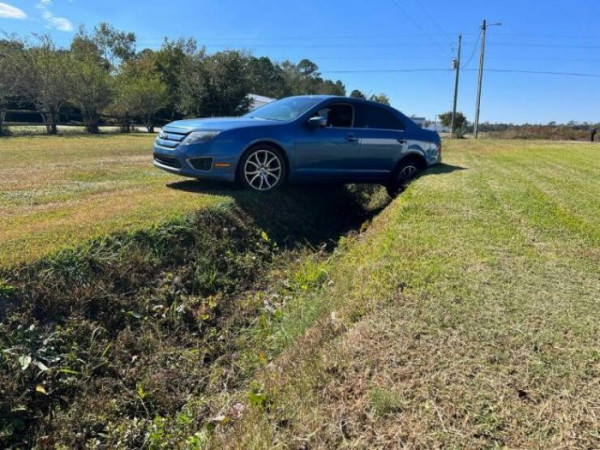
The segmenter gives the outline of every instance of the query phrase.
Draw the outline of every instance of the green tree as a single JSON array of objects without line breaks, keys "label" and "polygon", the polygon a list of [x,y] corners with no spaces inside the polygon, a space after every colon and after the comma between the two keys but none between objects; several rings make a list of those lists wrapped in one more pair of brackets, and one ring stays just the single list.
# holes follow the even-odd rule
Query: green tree
[{"label": "green tree", "polygon": [[323,80],[316,64],[308,59],[303,59],[297,64],[287,61],[282,62],[280,65],[286,86],[286,95],[318,94],[341,95],[345,95],[345,87],[341,81]]},{"label": "green tree", "polygon": [[81,60],[73,59],[70,74],[72,100],[75,105],[80,108],[84,117],[85,127],[88,132],[95,134],[99,133],[99,125],[100,115],[104,108],[110,103],[112,91],[111,87],[112,81],[109,73],[93,58],[89,57]]},{"label": "green tree", "polygon": [[322,80],[318,88],[318,93],[321,94],[330,95],[345,96],[346,90],[344,84],[339,80],[335,81],[329,80]]},{"label": "green tree", "polygon": [[109,106],[108,112],[120,118],[122,132],[130,132],[131,118],[137,118],[144,124],[149,132],[153,132],[156,112],[167,105],[168,101],[167,88],[160,78],[155,66],[154,52],[150,50],[142,52],[122,65],[121,70],[114,78],[113,100]]},{"label": "green tree", "polygon": [[290,61],[286,60],[279,64],[282,71],[282,76],[284,80],[285,88],[285,95],[298,95],[311,93],[307,89],[307,85],[303,82],[303,78],[298,69],[296,65]]},{"label": "green tree", "polygon": [[199,54],[204,55],[204,49],[198,50],[195,39],[180,39],[172,41],[165,39],[160,50],[154,52],[153,56],[155,69],[160,79],[167,89],[167,93],[168,101],[166,107],[169,109],[171,118],[175,118],[177,107],[180,102],[180,88],[183,68],[189,63],[193,56]]},{"label": "green tree", "polygon": [[80,109],[84,117],[85,126],[87,131],[94,134],[99,133],[99,122],[101,113],[111,102],[113,80],[110,74],[111,65],[104,57],[103,52],[93,38],[86,34],[85,29],[81,28],[71,44],[71,58],[69,76],[69,81],[71,89],[71,102]]},{"label": "green tree", "polygon": [[381,93],[377,95],[372,95],[370,98],[371,101],[373,101],[387,105],[390,105],[389,97],[384,93]]},{"label": "green tree", "polygon": [[17,42],[10,40],[0,40],[0,137],[8,134],[8,130],[4,126],[8,104],[12,100],[16,93],[17,79],[15,68],[15,56],[24,49]]},{"label": "green tree", "polygon": [[200,52],[187,60],[182,73],[180,89],[180,98],[178,106],[179,111],[188,116],[194,116],[198,117],[238,115],[246,112],[250,106],[249,91],[249,82],[246,71],[246,62],[243,54],[237,51],[223,51],[210,56],[204,56],[204,52]]},{"label": "green tree", "polygon": [[59,115],[63,104],[67,101],[69,94],[69,84],[67,75],[69,66],[69,57],[68,52],[57,49],[50,36],[45,35],[38,38],[38,44],[34,46],[23,40],[16,39],[14,45],[20,49],[10,53],[10,69],[13,74],[14,92],[24,100],[32,103],[41,115],[48,134],[56,134]]},{"label": "green tree", "polygon": [[284,97],[286,94],[286,86],[282,68],[278,65],[273,63],[268,57],[249,57],[247,62],[248,66],[248,70],[249,88],[252,93],[274,98]]},{"label": "green tree", "polygon": [[359,90],[355,89],[351,92],[350,97],[353,98],[366,99],[366,96]]},{"label": "green tree", "polygon": [[[455,121],[455,127],[457,130],[463,128],[467,123],[466,116],[462,113],[457,111]],[[444,127],[452,127],[452,112],[450,111],[443,114],[439,115],[440,120]]]},{"label": "green tree", "polygon": [[142,122],[145,126],[148,132],[153,133],[155,125],[155,118],[156,112],[162,108],[167,104],[168,100],[167,88],[156,74],[144,74],[136,79],[136,82],[132,89],[136,97],[134,113]]},{"label": "green tree", "polygon": [[91,38],[101,52],[104,59],[110,63],[113,69],[117,69],[119,65],[131,59],[135,56],[136,37],[134,33],[119,31],[106,22],[102,22],[94,28],[94,32]]},{"label": "green tree", "polygon": [[113,84],[113,90],[112,101],[106,108],[107,113],[118,118],[120,125],[120,132],[130,133],[131,129],[131,122],[135,115],[136,92],[131,86],[135,84],[136,78],[127,73],[120,73],[114,77]]},{"label": "green tree", "polygon": [[302,59],[295,67],[298,72],[301,76],[305,78],[316,79],[320,77],[320,73],[318,70],[318,66],[313,62],[307,59]]},{"label": "green tree", "polygon": [[167,104],[168,97],[166,87],[157,74],[147,72],[138,74],[124,73],[120,74],[115,78],[114,85],[114,93],[112,102],[109,108],[110,112],[120,118],[121,126],[121,130],[125,132],[130,132],[131,118],[137,118],[144,124],[148,132],[154,132],[155,120],[156,112],[162,108]]}]

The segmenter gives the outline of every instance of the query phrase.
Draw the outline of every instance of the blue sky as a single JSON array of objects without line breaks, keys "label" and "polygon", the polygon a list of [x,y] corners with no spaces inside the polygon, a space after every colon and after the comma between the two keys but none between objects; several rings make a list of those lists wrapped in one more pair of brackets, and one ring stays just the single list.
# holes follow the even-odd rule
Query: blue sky
[{"label": "blue sky", "polygon": [[[452,108],[454,82],[451,61],[456,52],[458,34],[463,32],[463,69],[460,80],[459,107],[471,122],[474,117],[479,50],[476,46],[482,19],[503,24],[488,28],[484,80],[480,120],[492,122],[537,123],[577,121],[600,122],[600,0],[547,1],[517,0],[492,1],[458,0],[452,2],[437,0],[253,0],[171,0],[167,2],[112,0],[0,0],[0,30],[11,34],[49,33],[60,46],[67,46],[80,23],[91,29],[102,20],[121,30],[136,32],[139,48],[159,48],[164,37],[193,37],[210,52],[226,49],[241,49],[276,60],[309,58],[318,65],[324,77],[343,80],[348,91],[359,89],[367,94],[386,93],[394,106],[406,113],[431,118]],[[572,75],[530,73],[526,72],[552,72]]]}]

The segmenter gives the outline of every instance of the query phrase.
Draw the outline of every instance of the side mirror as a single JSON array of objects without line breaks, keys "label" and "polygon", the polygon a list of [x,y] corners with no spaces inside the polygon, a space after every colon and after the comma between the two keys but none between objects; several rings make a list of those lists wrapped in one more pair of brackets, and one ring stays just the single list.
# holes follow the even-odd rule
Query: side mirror
[{"label": "side mirror", "polygon": [[313,128],[317,128],[321,127],[321,128],[325,127],[327,123],[327,119],[323,117],[319,116],[315,116],[308,119],[307,124],[308,127]]}]

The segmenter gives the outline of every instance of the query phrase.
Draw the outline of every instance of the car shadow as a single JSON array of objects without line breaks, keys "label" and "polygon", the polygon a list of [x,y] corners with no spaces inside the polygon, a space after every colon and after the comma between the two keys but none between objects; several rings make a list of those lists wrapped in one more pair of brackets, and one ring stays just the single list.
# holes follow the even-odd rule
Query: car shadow
[{"label": "car shadow", "polygon": [[[186,179],[167,184],[167,188],[193,193],[230,197],[241,210],[261,229],[281,246],[292,248],[298,245],[327,246],[335,245],[340,237],[351,231],[360,229],[362,225],[383,210],[391,201],[384,188],[378,185],[368,184],[315,184],[287,185],[273,193],[259,193],[248,191],[234,184],[205,180]],[[438,164],[425,171],[423,176],[447,174],[467,168],[445,164]]]},{"label": "car shadow", "polygon": [[268,236],[284,248],[293,248],[299,245],[324,246],[330,248],[336,244],[340,237],[353,230],[358,230],[363,224],[381,211],[391,200],[380,185],[288,185],[272,193],[259,193],[247,191],[234,185],[202,180],[185,180],[168,184],[169,188],[188,192],[231,197],[235,203],[258,227],[266,232]]},{"label": "car shadow", "polygon": [[435,175],[448,174],[457,171],[468,170],[468,168],[444,163],[440,163],[432,166],[423,173],[424,176],[431,175]]}]

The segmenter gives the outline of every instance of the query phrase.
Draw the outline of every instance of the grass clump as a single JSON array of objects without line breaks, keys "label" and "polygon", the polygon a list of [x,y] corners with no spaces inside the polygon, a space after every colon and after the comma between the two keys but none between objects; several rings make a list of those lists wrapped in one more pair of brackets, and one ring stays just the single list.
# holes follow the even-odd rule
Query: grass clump
[{"label": "grass clump", "polygon": [[[5,272],[2,293],[2,324],[0,330],[0,385],[3,391],[0,403],[0,433],[5,443],[32,445],[37,431],[37,437],[48,435],[68,446],[79,446],[91,439],[100,439],[116,418],[141,417],[147,419],[177,413],[191,393],[199,393],[208,382],[208,369],[216,357],[224,353],[229,330],[223,321],[234,317],[238,307],[233,300],[236,294],[246,289],[271,261],[273,249],[239,211],[213,209],[184,220],[152,229],[91,242],[87,245],[59,253],[53,258]],[[77,429],[78,433],[62,432],[62,428]]]},{"label": "grass clump", "polygon": [[378,387],[371,390],[371,402],[376,415],[383,417],[392,414],[402,412],[404,404],[399,394],[394,391],[387,389]]},{"label": "grass clump", "polygon": [[[315,191],[288,189],[269,196],[269,204],[263,198],[241,192],[233,202],[202,210],[187,217],[143,230],[100,238],[40,260],[0,271],[0,303],[0,442],[1,446],[136,447],[171,448],[180,444],[201,445],[239,402],[231,403],[235,393],[255,371],[264,368],[283,347],[270,341],[274,329],[278,329],[285,309],[295,293],[314,289],[327,280],[321,267],[332,241],[369,217],[370,212],[359,195],[339,187],[315,200]],[[255,404],[267,409],[270,401],[264,394],[267,390],[253,383]]]}]

